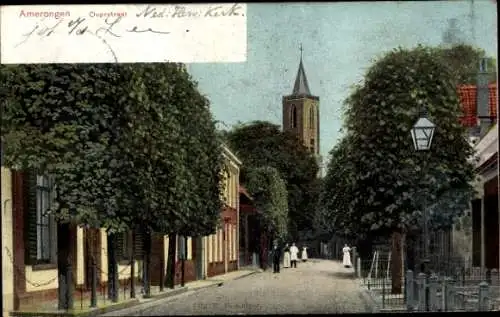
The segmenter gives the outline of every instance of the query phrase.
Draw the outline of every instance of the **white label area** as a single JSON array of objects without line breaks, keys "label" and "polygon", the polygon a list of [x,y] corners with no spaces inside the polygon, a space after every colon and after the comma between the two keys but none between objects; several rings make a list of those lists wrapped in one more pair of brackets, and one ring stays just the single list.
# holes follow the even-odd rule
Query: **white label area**
[{"label": "white label area", "polygon": [[186,63],[209,62],[246,62],[247,42],[247,29],[246,4],[234,3],[219,4],[137,5],[44,5],[22,6],[2,6],[0,18],[1,32],[0,44],[1,48],[1,63],[8,64],[35,63],[124,63],[147,62],[179,62]]}]

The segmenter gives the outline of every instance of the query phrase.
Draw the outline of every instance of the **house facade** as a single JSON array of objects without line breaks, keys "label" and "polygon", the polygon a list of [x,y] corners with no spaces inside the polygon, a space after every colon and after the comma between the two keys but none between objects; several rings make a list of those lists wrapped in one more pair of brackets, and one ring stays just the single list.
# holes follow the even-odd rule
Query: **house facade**
[{"label": "house facade", "polygon": [[471,203],[472,232],[471,247],[470,245],[472,266],[477,267],[483,267],[488,269],[499,268],[499,230],[498,201],[498,127],[496,124],[480,141],[475,147],[476,151],[475,165],[478,176],[475,183],[477,194],[476,198]]},{"label": "house facade", "polygon": [[13,230],[12,187],[12,173],[8,169],[1,167],[1,208],[2,213],[1,217],[2,235],[1,239],[2,259],[2,286],[3,316],[8,317],[8,312],[13,310],[14,304],[14,271],[15,271],[12,254],[14,249],[13,242]]},{"label": "house facade", "polygon": [[[13,171],[2,167],[2,225],[3,291],[4,311],[8,312],[36,306],[37,303],[55,300],[57,296],[58,285],[57,266],[57,240],[56,223],[52,216],[46,213],[52,202],[54,184],[50,178],[27,172]],[[185,282],[225,273],[239,268],[239,191],[239,174],[241,162],[225,145],[223,151],[226,168],[223,187],[224,207],[221,211],[221,225],[213,235],[195,239],[188,237],[186,241]],[[70,233],[71,249],[71,265],[76,296],[89,296],[91,281],[92,263],[96,262],[98,286],[102,288],[107,284],[108,260],[108,243],[105,229],[86,228],[72,224]],[[134,279],[140,280],[142,275],[142,243],[137,234],[129,232],[118,236],[116,252],[118,260],[118,276],[121,284],[130,283],[131,275],[131,251],[135,244]],[[168,260],[169,237],[153,233],[152,241],[151,268],[151,285],[159,285],[162,273],[166,271]],[[181,262],[176,251],[176,269],[175,284],[181,283]],[[176,240],[177,249],[181,245],[179,237],[170,237]]]},{"label": "house facade", "polygon": [[[475,157],[471,159],[475,165],[477,177],[474,183],[476,197],[471,201],[470,208],[454,227],[453,234],[453,248],[455,253],[463,258],[467,267],[481,267],[489,269],[499,268],[499,235],[498,196],[498,127],[496,123],[497,115],[497,83],[488,84],[488,114],[491,124],[487,133],[483,135],[481,139],[471,138],[475,153]],[[477,87],[473,85],[462,85],[458,91],[464,114],[460,122],[466,127],[473,129],[477,128],[480,123],[478,119],[478,104]]]},{"label": "house facade", "polygon": [[247,266],[262,267],[261,259],[263,258],[263,251],[261,247],[261,236],[264,234],[261,229],[260,218],[256,208],[255,208],[253,199],[244,186],[240,185],[239,187],[240,207],[240,241],[239,248],[240,262],[241,266]]}]

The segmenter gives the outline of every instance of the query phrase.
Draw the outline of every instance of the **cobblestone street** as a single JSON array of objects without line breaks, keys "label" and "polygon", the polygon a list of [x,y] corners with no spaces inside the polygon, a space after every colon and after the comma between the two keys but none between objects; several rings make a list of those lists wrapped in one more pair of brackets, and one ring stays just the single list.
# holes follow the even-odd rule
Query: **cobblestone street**
[{"label": "cobblestone street", "polygon": [[324,260],[313,260],[314,262],[299,263],[296,269],[282,269],[278,275],[268,271],[243,278],[226,282],[220,287],[213,287],[195,291],[190,291],[178,296],[158,301],[153,305],[141,310],[138,307],[110,313],[105,316],[146,315],[201,315],[224,314],[258,314],[313,313],[346,313],[367,312],[364,302],[360,294],[360,288],[358,282],[352,279],[352,269],[344,269],[339,262]]}]

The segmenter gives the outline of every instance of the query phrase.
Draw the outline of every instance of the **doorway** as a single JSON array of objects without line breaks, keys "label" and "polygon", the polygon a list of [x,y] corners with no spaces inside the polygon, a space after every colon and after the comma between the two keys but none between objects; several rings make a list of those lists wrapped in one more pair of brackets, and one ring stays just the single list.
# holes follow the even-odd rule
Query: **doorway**
[{"label": "doorway", "polygon": [[101,262],[101,237],[99,229],[91,228],[85,228],[84,231],[84,268],[85,266],[84,275],[84,286],[88,291],[91,287],[92,283],[92,259],[95,259],[96,264],[97,268],[97,283],[99,286],[101,279],[101,275],[99,269]]}]

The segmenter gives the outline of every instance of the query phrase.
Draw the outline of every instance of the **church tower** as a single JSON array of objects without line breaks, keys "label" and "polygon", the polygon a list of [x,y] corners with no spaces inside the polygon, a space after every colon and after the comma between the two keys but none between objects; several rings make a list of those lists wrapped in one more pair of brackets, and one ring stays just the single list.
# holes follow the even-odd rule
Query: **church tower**
[{"label": "church tower", "polygon": [[282,98],[283,112],[283,130],[288,131],[296,135],[317,159],[320,169],[319,173],[321,177],[322,163],[320,152],[320,145],[319,97],[311,94],[302,60],[302,45],[300,48],[300,61],[298,70],[293,89],[292,94]]}]

